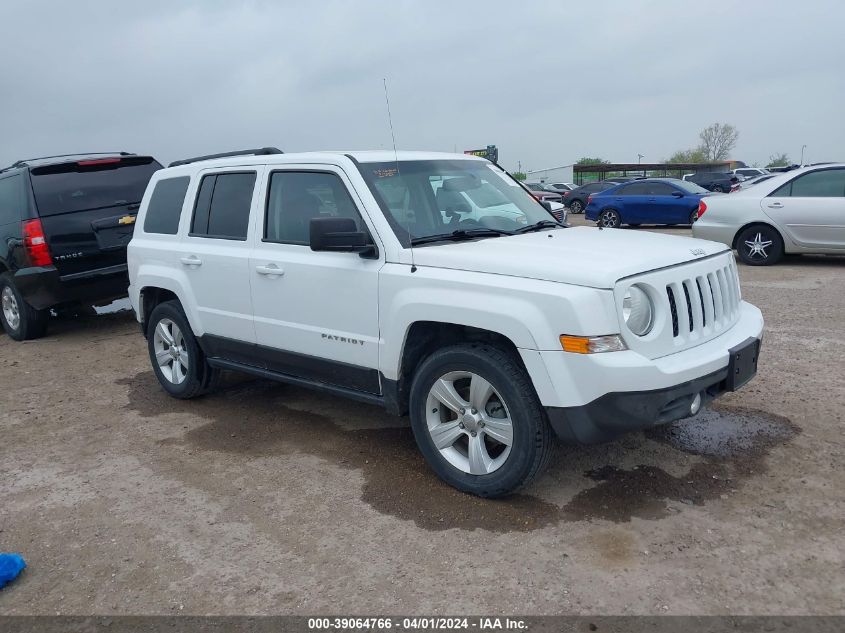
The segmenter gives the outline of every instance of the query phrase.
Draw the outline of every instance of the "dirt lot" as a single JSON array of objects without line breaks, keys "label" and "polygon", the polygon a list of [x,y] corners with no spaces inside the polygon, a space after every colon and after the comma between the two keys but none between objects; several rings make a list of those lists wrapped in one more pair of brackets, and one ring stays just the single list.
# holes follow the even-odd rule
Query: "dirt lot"
[{"label": "dirt lot", "polygon": [[693,420],[655,433],[631,435],[611,444],[586,448],[561,447],[550,471],[522,495],[504,501],[484,501],[460,494],[436,481],[418,455],[406,423],[376,408],[277,384],[232,375],[219,393],[191,403],[166,398],[151,372],[144,342],[130,313],[55,321],[47,338],[22,345],[0,336],[0,550],[22,552],[30,567],[0,594],[0,614],[340,613],[432,613],[845,614],[845,477],[842,434],[845,386],[845,258],[795,258],[773,269],[740,268],[744,297],[762,308],[767,324],[759,375],[753,383]]}]

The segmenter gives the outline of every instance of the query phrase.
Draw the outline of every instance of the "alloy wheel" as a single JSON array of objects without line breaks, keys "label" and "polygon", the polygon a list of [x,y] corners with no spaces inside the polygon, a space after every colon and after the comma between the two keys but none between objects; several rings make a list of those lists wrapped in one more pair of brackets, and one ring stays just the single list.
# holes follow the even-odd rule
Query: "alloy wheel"
[{"label": "alloy wheel", "polygon": [[0,302],[5,320],[9,327],[13,330],[18,330],[20,326],[20,312],[17,299],[11,287],[5,286],[0,297]]},{"label": "alloy wheel", "polygon": [[465,473],[476,475],[490,474],[502,467],[510,454],[514,436],[513,424],[506,404],[492,384],[480,375],[466,371],[453,371],[442,376],[431,386],[426,403],[426,423],[431,440],[440,453],[451,465]]},{"label": "alloy wheel", "polygon": [[165,318],[160,320],[156,326],[153,334],[155,355],[162,374],[167,381],[175,385],[185,382],[189,368],[189,355],[183,333],[174,321]]},{"label": "alloy wheel", "polygon": [[762,232],[758,232],[754,235],[753,239],[747,240],[744,243],[747,249],[748,258],[755,259],[764,260],[768,258],[769,254],[766,249],[773,245],[773,241],[765,239]]},{"label": "alloy wheel", "polygon": [[610,210],[603,212],[600,216],[600,223],[603,227],[608,228],[616,228],[618,225],[618,217],[616,213]]}]

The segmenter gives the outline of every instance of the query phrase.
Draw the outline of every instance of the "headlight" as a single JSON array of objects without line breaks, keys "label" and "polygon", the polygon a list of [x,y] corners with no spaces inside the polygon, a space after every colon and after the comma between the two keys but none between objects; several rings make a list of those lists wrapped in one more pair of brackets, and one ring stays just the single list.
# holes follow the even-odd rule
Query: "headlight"
[{"label": "headlight", "polygon": [[625,294],[623,300],[623,318],[628,329],[637,336],[645,336],[652,329],[654,311],[652,302],[647,293],[639,287],[635,285],[629,288]]}]

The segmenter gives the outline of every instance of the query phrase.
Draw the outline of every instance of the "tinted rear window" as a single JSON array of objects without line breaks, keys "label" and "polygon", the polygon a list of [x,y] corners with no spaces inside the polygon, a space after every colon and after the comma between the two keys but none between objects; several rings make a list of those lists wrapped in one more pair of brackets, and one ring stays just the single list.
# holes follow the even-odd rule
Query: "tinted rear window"
[{"label": "tinted rear window", "polygon": [[151,157],[129,157],[112,161],[107,159],[76,162],[33,168],[31,172],[32,185],[39,213],[42,216],[139,203],[153,173],[162,167]]},{"label": "tinted rear window", "polygon": [[236,172],[205,176],[202,181],[198,195],[192,224],[191,235],[246,240],[250,209],[256,177],[256,172],[241,173]]},{"label": "tinted rear window", "polygon": [[157,182],[149,203],[144,224],[144,232],[149,233],[154,233],[175,235],[177,233],[182,209],[190,178],[186,176],[176,178],[164,179]]}]

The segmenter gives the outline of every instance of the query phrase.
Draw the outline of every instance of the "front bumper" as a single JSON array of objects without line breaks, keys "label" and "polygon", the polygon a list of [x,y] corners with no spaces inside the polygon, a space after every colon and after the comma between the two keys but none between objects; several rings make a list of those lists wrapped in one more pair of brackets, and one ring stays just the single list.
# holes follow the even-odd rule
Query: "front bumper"
[{"label": "front bumper", "polygon": [[703,405],[732,388],[733,380],[728,377],[732,350],[749,340],[762,339],[763,321],[760,311],[755,307],[743,302],[739,319],[731,329],[705,343],[674,354],[652,359],[632,351],[587,355],[552,352],[522,353],[523,360],[532,376],[537,392],[555,431],[564,440],[580,443],[592,443],[610,440],[621,434],[670,422],[688,416],[692,400],[700,393]]}]

